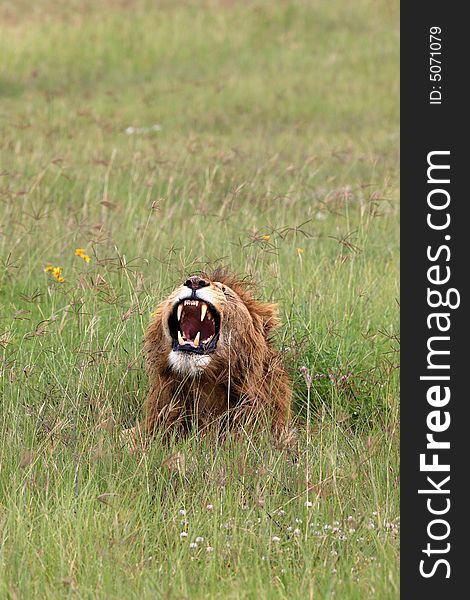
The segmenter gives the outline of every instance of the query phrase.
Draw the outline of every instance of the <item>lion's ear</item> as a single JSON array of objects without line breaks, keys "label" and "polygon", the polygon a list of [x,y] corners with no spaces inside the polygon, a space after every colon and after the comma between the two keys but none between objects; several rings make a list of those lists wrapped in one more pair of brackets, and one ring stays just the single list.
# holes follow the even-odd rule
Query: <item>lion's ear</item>
[{"label": "lion's ear", "polygon": [[253,308],[253,312],[260,318],[263,329],[265,335],[268,335],[271,331],[273,329],[279,326],[280,322],[279,323],[277,304],[255,302]]}]

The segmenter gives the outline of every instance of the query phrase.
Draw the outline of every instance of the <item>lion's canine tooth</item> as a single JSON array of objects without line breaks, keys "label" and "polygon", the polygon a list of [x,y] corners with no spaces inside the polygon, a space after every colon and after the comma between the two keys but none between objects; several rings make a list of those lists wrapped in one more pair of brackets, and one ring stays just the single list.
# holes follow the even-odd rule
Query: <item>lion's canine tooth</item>
[{"label": "lion's canine tooth", "polygon": [[194,346],[197,347],[199,346],[200,338],[200,332],[198,332],[194,340]]},{"label": "lion's canine tooth", "polygon": [[205,304],[203,304],[201,310],[201,323],[204,319],[207,311],[207,305]]},{"label": "lion's canine tooth", "polygon": [[177,320],[180,322],[183,309],[183,304],[179,304],[177,310]]},{"label": "lion's canine tooth", "polygon": [[185,343],[184,339],[180,331],[178,331],[178,342],[180,345],[184,345]]}]

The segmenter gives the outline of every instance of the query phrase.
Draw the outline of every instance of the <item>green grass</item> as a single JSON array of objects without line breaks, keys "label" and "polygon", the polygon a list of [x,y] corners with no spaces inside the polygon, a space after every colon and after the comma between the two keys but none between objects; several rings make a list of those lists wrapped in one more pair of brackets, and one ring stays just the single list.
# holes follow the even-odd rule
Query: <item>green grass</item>
[{"label": "green grass", "polygon": [[[292,598],[385,599],[398,597],[399,507],[398,420],[398,3],[386,0],[250,2],[42,1],[0,2],[0,321],[0,598]],[[283,323],[277,339],[293,379],[299,435],[297,460],[265,438],[228,439],[222,446],[194,436],[165,446],[156,441],[144,456],[123,449],[119,432],[138,418],[147,389],[141,352],[143,333],[155,305],[189,272],[224,264],[257,280],[261,298],[278,301]],[[57,282],[43,270],[46,265],[63,266],[64,283]],[[299,368],[306,366],[313,380],[310,394]],[[92,259],[88,265],[73,252],[84,247]]]}]

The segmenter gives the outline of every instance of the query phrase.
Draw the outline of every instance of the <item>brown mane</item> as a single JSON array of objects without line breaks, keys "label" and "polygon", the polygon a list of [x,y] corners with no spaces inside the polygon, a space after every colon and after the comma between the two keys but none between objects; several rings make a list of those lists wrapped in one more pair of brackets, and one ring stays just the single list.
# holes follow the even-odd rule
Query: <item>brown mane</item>
[{"label": "brown mane", "polygon": [[[259,301],[252,296],[253,284],[226,270],[219,269],[211,273],[200,273],[175,290],[157,309],[146,333],[144,346],[149,383],[149,391],[146,403],[145,429],[150,435],[157,429],[169,432],[175,428],[187,432],[193,424],[203,431],[213,425],[225,426],[239,422],[254,422],[262,414],[268,416],[276,433],[285,429],[289,418],[291,399],[290,383],[278,352],[274,349],[270,336],[271,330],[279,325],[276,305]],[[181,298],[191,293],[187,286],[192,280],[201,286],[194,294],[208,301],[221,326],[216,347],[209,353],[183,352],[170,337],[169,323]]]}]

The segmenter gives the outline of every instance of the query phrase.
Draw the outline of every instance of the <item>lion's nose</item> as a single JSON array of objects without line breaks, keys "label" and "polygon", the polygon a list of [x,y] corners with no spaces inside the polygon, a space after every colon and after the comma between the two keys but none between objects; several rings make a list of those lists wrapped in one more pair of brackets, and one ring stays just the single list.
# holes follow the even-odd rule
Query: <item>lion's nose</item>
[{"label": "lion's nose", "polygon": [[200,276],[192,276],[183,284],[193,290],[196,290],[205,287],[209,285],[209,282],[204,279],[199,277]]}]

